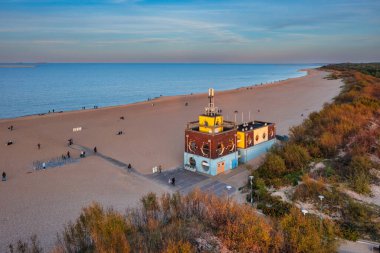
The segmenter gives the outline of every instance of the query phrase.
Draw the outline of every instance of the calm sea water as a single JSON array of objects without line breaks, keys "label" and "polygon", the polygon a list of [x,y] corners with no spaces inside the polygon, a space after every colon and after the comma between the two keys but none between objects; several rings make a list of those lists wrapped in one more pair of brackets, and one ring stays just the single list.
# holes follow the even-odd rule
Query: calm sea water
[{"label": "calm sea water", "polygon": [[244,64],[38,64],[31,68],[0,68],[0,118],[8,118],[32,114],[45,113],[51,110],[59,111],[78,110],[83,107],[90,108],[126,104],[142,101],[162,95],[165,96],[205,92],[211,87],[217,90],[226,90],[251,85],[265,83],[305,75],[305,72],[299,72],[300,69],[320,66],[304,64],[296,65]]}]

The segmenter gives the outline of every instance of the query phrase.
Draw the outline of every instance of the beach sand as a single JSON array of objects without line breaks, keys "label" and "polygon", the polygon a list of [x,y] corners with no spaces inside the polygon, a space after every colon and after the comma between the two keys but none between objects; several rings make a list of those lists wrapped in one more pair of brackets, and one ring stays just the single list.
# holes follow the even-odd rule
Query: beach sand
[{"label": "beach sand", "polygon": [[[153,166],[161,164],[164,170],[181,166],[183,162],[184,138],[184,131],[187,122],[196,120],[207,104],[207,93],[172,97],[164,97],[150,101],[122,106],[24,117],[0,120],[0,172],[7,171],[8,182],[0,182],[0,252],[4,252],[8,243],[27,238],[32,234],[37,234],[43,245],[49,249],[55,241],[56,232],[63,230],[63,224],[78,217],[82,208],[94,200],[122,211],[136,204],[143,194],[152,191],[159,193],[170,190],[167,186],[156,183],[142,176],[126,172],[119,167],[97,156],[91,156],[67,165],[39,171],[33,171],[33,160],[46,161],[70,152],[73,157],[78,157],[80,151],[68,148],[67,140],[72,138],[76,144],[91,148],[96,147],[100,153],[126,163],[130,163],[140,174],[150,174]],[[286,80],[272,84],[220,92],[216,91],[215,103],[223,112],[225,119],[234,120],[234,110],[238,111],[238,123],[242,118],[242,111],[246,122],[250,111],[251,119],[276,122],[278,134],[287,134],[290,127],[301,123],[311,112],[320,110],[325,102],[330,102],[340,91],[341,81],[323,79],[328,73],[316,70],[309,70],[307,76]],[[72,132],[75,127],[82,127],[82,132]],[[15,126],[13,132],[6,129],[11,125]],[[12,140],[15,144],[7,146],[7,140]],[[117,131],[123,131],[124,135],[117,135]],[[37,143],[41,143],[41,149],[37,149]]]}]

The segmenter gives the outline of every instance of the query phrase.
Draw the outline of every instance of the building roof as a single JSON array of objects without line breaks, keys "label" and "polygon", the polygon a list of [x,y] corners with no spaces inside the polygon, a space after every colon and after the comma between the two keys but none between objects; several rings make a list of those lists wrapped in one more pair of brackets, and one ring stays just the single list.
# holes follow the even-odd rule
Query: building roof
[{"label": "building roof", "polygon": [[258,121],[253,121],[251,122],[244,123],[237,125],[237,127],[238,131],[245,132],[245,131],[249,131],[260,128],[264,126],[273,124],[273,123]]}]

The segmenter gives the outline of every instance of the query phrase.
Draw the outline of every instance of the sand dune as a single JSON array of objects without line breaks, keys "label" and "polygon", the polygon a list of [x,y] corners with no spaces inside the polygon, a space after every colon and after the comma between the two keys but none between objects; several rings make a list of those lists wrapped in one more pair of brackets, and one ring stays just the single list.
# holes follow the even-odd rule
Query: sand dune
[{"label": "sand dune", "polygon": [[[144,178],[126,173],[118,167],[98,157],[89,157],[62,167],[50,168],[44,171],[33,171],[33,160],[45,161],[62,155],[70,151],[72,156],[79,157],[79,151],[71,149],[67,146],[67,140],[73,137],[74,143],[91,148],[96,146],[101,153],[126,163],[131,163],[136,170],[143,174],[149,174],[153,166],[160,164],[166,169],[182,165],[184,143],[184,129],[188,121],[196,120],[198,115],[207,103],[206,94],[197,94],[172,97],[164,97],[152,101],[122,106],[44,115],[23,117],[14,119],[0,120],[0,171],[6,170],[9,181],[0,183],[0,252],[4,251],[8,243],[19,238],[25,238],[34,233],[38,235],[44,246],[50,247],[54,240],[56,232],[62,229],[62,225],[69,220],[77,217],[82,207],[94,201],[98,201],[105,205],[111,205],[120,210],[134,205],[144,193],[151,191],[162,192],[168,190],[167,186],[159,185]],[[328,73],[310,69],[308,76],[251,88],[243,88],[222,92],[216,92],[216,105],[221,108],[226,119],[233,120],[234,116],[233,111],[238,110],[238,121],[241,121],[241,112],[244,112],[245,120],[248,120],[248,112],[251,111],[251,119],[264,120],[277,123],[277,129],[280,134],[286,134],[291,126],[299,124],[311,112],[320,110],[324,103],[329,101],[338,94],[342,83],[337,80],[327,80],[322,78]],[[76,127],[82,127],[82,131],[78,132],[71,131]],[[5,145],[9,139],[15,143],[10,146]],[[12,132],[6,128],[11,125],[15,126]],[[117,131],[124,131],[124,135],[117,135]],[[37,143],[41,143],[41,149],[37,150]]]}]

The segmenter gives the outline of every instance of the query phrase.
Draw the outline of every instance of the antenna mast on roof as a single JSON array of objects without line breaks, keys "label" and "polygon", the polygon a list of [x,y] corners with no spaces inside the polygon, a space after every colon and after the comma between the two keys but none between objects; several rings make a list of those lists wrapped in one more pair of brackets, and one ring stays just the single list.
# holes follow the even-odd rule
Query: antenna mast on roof
[{"label": "antenna mast on roof", "polygon": [[214,89],[210,87],[208,93],[209,103],[207,107],[205,107],[205,114],[210,116],[214,116],[218,114],[218,109],[219,108],[215,107],[214,100]]}]

